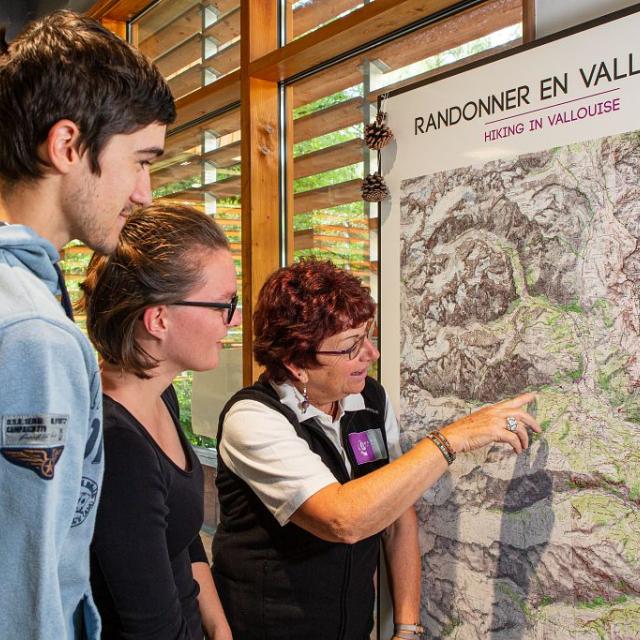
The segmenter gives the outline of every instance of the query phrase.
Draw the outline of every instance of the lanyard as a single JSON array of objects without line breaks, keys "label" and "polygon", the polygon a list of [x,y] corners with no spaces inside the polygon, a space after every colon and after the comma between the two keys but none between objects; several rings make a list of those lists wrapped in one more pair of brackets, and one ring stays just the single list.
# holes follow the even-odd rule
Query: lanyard
[{"label": "lanyard", "polygon": [[68,318],[72,321],[74,321],[73,310],[72,304],[70,298],[66,285],[63,274],[58,264],[59,263],[54,263],[54,267],[58,276],[58,283],[61,293],[61,304]]}]

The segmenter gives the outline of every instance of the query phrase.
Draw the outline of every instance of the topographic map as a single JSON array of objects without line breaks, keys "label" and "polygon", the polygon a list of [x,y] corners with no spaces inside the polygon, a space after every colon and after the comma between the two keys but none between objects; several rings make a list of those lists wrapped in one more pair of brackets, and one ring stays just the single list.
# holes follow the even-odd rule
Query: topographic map
[{"label": "topographic map", "polygon": [[430,431],[474,409],[532,389],[539,394],[532,411],[545,432],[518,458],[501,444],[461,457],[418,505],[423,563],[422,618],[433,638],[526,640],[633,640],[640,635],[640,133],[620,135],[403,181],[401,203],[401,342],[401,415],[403,447],[408,447]]}]

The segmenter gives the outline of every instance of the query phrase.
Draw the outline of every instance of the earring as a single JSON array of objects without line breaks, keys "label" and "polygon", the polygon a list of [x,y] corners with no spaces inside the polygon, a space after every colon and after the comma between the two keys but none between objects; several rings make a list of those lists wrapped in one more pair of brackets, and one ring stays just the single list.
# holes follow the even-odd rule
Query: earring
[{"label": "earring", "polygon": [[301,410],[303,414],[306,413],[310,403],[309,402],[307,387],[307,385],[305,381],[303,384],[303,400],[299,405]]}]

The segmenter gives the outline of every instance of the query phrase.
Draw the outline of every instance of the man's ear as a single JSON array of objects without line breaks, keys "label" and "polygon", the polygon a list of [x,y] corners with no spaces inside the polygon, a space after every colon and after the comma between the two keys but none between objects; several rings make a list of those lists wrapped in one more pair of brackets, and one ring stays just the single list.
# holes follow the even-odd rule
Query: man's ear
[{"label": "man's ear", "polygon": [[52,167],[58,172],[62,174],[66,174],[74,168],[81,158],[80,151],[80,131],[77,125],[72,121],[67,119],[63,119],[56,122],[50,129],[46,139],[39,147],[38,152],[41,159],[48,165]]},{"label": "man's ear", "polygon": [[294,381],[299,381],[303,384],[307,383],[309,378],[306,370],[305,369],[294,364],[289,362],[283,362],[283,364],[289,372],[291,376]]},{"label": "man's ear", "polygon": [[169,323],[168,324],[167,309],[166,305],[159,305],[157,306],[149,307],[144,310],[141,318],[145,329],[149,334],[159,339],[163,339],[167,332]]}]

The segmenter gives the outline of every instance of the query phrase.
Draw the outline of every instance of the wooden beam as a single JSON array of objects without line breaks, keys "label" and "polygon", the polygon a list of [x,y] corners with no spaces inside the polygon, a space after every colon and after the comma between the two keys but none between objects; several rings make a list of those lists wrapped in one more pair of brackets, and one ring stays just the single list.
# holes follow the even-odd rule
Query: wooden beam
[{"label": "wooden beam", "polygon": [[98,0],[85,14],[96,19],[101,19],[105,18],[113,20],[126,21],[130,20],[145,9],[150,4],[148,0]]},{"label": "wooden beam", "polygon": [[423,17],[454,6],[458,0],[377,0],[356,10],[339,20],[326,25],[252,62],[249,71],[251,76],[273,81],[280,81],[320,64],[333,57],[344,55],[365,41],[370,41],[413,23]]},{"label": "wooden beam", "polygon": [[[165,152],[162,158],[161,163],[168,159],[200,146],[202,142],[202,135],[206,130],[218,136],[226,135],[240,130],[240,112],[238,108],[218,116],[192,127],[179,131],[171,130],[167,136],[165,146]],[[179,118],[183,114],[178,110]]]},{"label": "wooden beam", "polygon": [[236,197],[240,196],[241,190],[241,181],[240,176],[233,176],[198,187],[190,188],[163,196],[163,198],[167,198],[179,200],[204,202],[204,197],[206,193],[216,197],[227,197],[232,196]]},{"label": "wooden beam", "polygon": [[[495,0],[493,2],[470,9],[462,16],[455,16],[424,30],[418,31],[403,38],[377,48],[368,56],[370,60],[381,62],[383,67],[392,70],[396,70],[405,66],[409,63],[425,59],[506,27],[519,23],[522,18],[521,0]],[[456,28],[452,29],[453,24]]]},{"label": "wooden beam", "polygon": [[478,53],[420,74],[411,77],[396,83],[384,86],[369,93],[366,99],[370,104],[377,103],[378,97],[390,92],[404,87],[435,78],[458,68],[466,66],[477,61],[497,55],[506,51],[522,43],[521,38],[516,40],[481,51]]},{"label": "wooden beam", "polygon": [[349,236],[337,236],[319,233],[313,229],[307,229],[294,232],[296,250],[315,249],[323,249],[330,250],[334,248],[338,245],[359,245],[368,248],[369,244],[369,237],[365,238]]},{"label": "wooden beam", "polygon": [[[137,23],[136,27],[137,31],[137,37],[136,42],[141,42],[153,34],[158,32],[166,27],[170,27],[184,12],[193,7],[198,7],[201,11],[201,4],[200,0],[172,0],[168,2],[161,2],[154,6],[150,11],[146,13],[143,19]],[[147,1],[145,8],[154,3]]]},{"label": "wooden beam", "polygon": [[239,197],[241,193],[241,176],[231,176],[231,177],[223,179],[207,185],[204,190],[216,197],[227,197],[232,196]]},{"label": "wooden beam", "polygon": [[203,191],[182,191],[180,192],[166,195],[155,199],[155,203],[176,204],[193,206],[202,210],[203,210],[205,202],[205,195]]},{"label": "wooden beam", "polygon": [[[291,264],[294,260],[294,251],[295,247],[294,232],[294,147],[295,140],[294,127],[293,92],[293,86],[285,86],[284,91],[284,124],[285,128],[284,137],[284,157],[280,159],[284,169],[284,191],[282,204],[284,209],[281,223],[285,226],[284,240],[285,244],[285,264]],[[284,4],[284,19],[285,41],[290,42],[293,38],[293,8],[290,0]]]},{"label": "wooden beam", "polygon": [[356,139],[333,145],[317,151],[298,156],[294,160],[294,178],[296,179],[351,165],[363,161],[363,153],[366,148],[361,138],[354,138]]},{"label": "wooden beam", "polygon": [[205,0],[206,5],[211,7],[216,10],[219,15],[225,15],[239,4],[239,0]]},{"label": "wooden beam", "polygon": [[209,152],[204,155],[203,159],[218,168],[227,168],[237,164],[240,160],[241,156],[241,141],[239,140]]},{"label": "wooden beam", "polygon": [[201,88],[203,84],[202,79],[202,70],[201,65],[197,64],[174,76],[168,80],[168,84],[175,99],[177,100]]},{"label": "wooden beam", "polygon": [[240,101],[240,71],[236,70],[210,84],[200,88],[176,100],[177,119],[173,126],[174,129],[232,103]]},{"label": "wooden beam", "polygon": [[224,218],[219,217],[217,214],[213,217],[219,225],[226,228],[228,227],[237,229],[239,232],[240,228],[240,222],[239,217],[241,212],[238,208],[237,212],[238,214],[238,219]]},{"label": "wooden beam", "polygon": [[362,123],[362,108],[363,100],[359,98],[353,98],[330,107],[316,111],[308,115],[297,118],[293,121],[293,139],[295,143],[307,140],[357,124]]},{"label": "wooden beam", "polygon": [[199,177],[201,174],[201,160],[202,156],[199,154],[190,154],[186,153],[175,157],[176,161],[164,166],[160,165],[159,168],[155,168],[156,164],[151,174],[151,183],[154,190],[171,183],[185,180],[194,177]]},{"label": "wooden beam", "polygon": [[[163,40],[158,37],[158,43],[153,44],[155,36],[146,39],[152,44],[152,52],[162,45],[162,53],[155,58],[155,62],[164,76],[168,78],[169,85],[175,98],[179,99],[203,87],[203,74],[207,69],[222,77],[239,68],[240,62],[240,48],[239,41],[232,43],[206,59],[202,59],[202,36],[199,25],[197,32],[190,35],[168,50]],[[175,43],[175,33],[172,29],[173,38],[170,42]],[[170,24],[161,30],[169,28]],[[177,18],[182,19],[183,15]]]},{"label": "wooden beam", "polygon": [[528,43],[535,41],[536,37],[536,4],[535,0],[522,0],[522,10],[523,32],[523,42]]},{"label": "wooden beam", "polygon": [[357,219],[350,219],[348,225],[321,225],[322,232],[330,231],[333,238],[338,237],[342,234],[346,234],[350,236],[358,237],[363,240],[369,238],[369,220],[364,218]]},{"label": "wooden beam", "polygon": [[249,72],[251,62],[277,48],[277,8],[275,2],[256,2],[252,0],[241,0],[241,79],[242,93],[241,114],[242,146],[242,230],[243,314],[243,383],[248,384],[255,380],[260,373],[260,369],[253,360],[252,349],[253,344],[252,317],[259,290],[269,274],[279,266],[280,225],[279,214],[279,164],[278,83],[253,77]]},{"label": "wooden beam", "polygon": [[202,27],[202,9],[198,3],[186,10],[171,22],[143,39],[138,38],[137,47],[148,56],[154,59],[166,51],[193,35],[200,32]]},{"label": "wooden beam", "polygon": [[350,181],[318,188],[297,193],[294,197],[294,212],[297,214],[328,208],[361,200],[361,179],[355,179]]},{"label": "wooden beam", "polygon": [[240,67],[240,40],[226,46],[215,54],[205,59],[203,63],[203,68],[208,68],[214,71],[219,76],[224,75]]},{"label": "wooden beam", "polygon": [[298,6],[293,12],[293,24],[292,26],[293,38],[297,38],[315,28],[334,19],[339,15],[361,4],[361,0],[332,0],[330,3],[325,0],[317,0]]},{"label": "wooden beam", "polygon": [[224,15],[219,17],[218,20],[205,29],[204,35],[213,39],[219,44],[223,44],[231,40],[240,36],[240,6],[237,7]]},{"label": "wooden beam", "polygon": [[[366,54],[368,61],[379,60],[389,70],[397,69],[412,63],[457,47],[474,39],[519,22],[522,16],[521,0],[494,0],[444,20],[402,38],[376,48]],[[362,68],[363,57],[352,58],[302,80],[294,85],[294,107],[309,103],[320,98],[362,83]]]},{"label": "wooden beam", "polygon": [[100,21],[103,26],[122,39],[126,41],[127,35],[127,24],[125,21],[109,19],[110,18],[102,18]]},{"label": "wooden beam", "polygon": [[162,75],[166,77],[171,76],[182,70],[186,67],[191,67],[196,62],[201,62],[202,58],[202,35],[199,33],[195,33],[190,36],[170,49],[165,50],[165,52],[154,60]]}]

